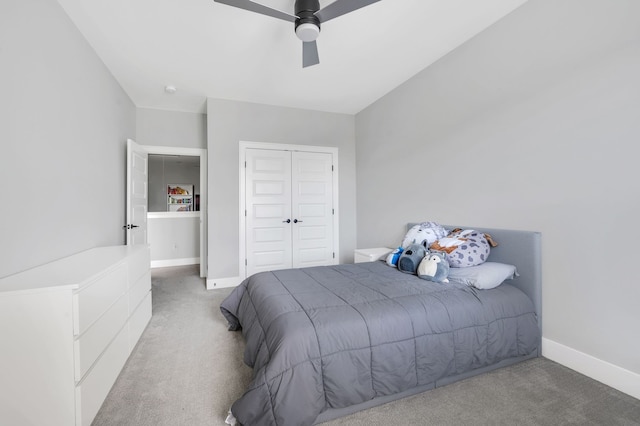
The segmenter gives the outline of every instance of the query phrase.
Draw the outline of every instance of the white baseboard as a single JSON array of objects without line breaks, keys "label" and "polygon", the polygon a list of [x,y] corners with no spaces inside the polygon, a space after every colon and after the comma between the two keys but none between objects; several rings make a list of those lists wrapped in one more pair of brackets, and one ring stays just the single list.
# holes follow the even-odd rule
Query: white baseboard
[{"label": "white baseboard", "polygon": [[180,266],[198,264],[200,263],[200,257],[196,258],[183,258],[177,259],[155,260],[151,260],[151,268],[167,267],[176,266]]},{"label": "white baseboard", "polygon": [[542,355],[549,359],[596,380],[631,396],[640,400],[640,374],[638,374],[594,357],[543,337],[542,342]]},{"label": "white baseboard", "polygon": [[234,277],[220,278],[214,279],[207,278],[206,282],[208,290],[222,288],[235,287],[239,285],[243,280],[238,276]]}]

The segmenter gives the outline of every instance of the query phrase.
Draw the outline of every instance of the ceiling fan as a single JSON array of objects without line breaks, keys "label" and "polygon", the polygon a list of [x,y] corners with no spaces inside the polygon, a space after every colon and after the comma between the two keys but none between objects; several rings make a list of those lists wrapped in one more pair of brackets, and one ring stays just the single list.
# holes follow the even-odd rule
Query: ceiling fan
[{"label": "ceiling fan", "polygon": [[330,20],[374,3],[381,0],[337,0],[321,9],[318,0],[296,0],[293,15],[255,2],[251,0],[213,0],[216,2],[265,15],[295,23],[295,33],[303,43],[303,67],[319,64],[319,59],[316,40],[320,33],[321,24]]}]

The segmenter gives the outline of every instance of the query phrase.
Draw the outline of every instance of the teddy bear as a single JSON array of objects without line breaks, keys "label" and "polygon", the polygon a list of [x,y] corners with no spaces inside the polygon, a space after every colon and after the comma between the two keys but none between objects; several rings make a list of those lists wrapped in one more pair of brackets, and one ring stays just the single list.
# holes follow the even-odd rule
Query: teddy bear
[{"label": "teddy bear", "polygon": [[419,265],[417,271],[418,277],[427,280],[439,283],[448,283],[449,265],[445,253],[437,251],[429,251],[422,260]]}]

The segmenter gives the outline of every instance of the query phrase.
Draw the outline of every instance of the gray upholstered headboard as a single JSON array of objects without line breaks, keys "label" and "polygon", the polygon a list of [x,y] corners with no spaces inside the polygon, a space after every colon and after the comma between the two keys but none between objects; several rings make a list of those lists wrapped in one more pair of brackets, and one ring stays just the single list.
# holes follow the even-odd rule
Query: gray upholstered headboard
[{"label": "gray upholstered headboard", "polygon": [[[512,280],[507,282],[518,288],[530,297],[534,304],[537,315],[539,327],[542,335],[542,295],[541,250],[541,233],[539,232],[460,226],[442,225],[447,229],[461,228],[466,229],[471,229],[491,235],[498,246],[491,249],[489,261],[512,264],[516,266],[519,276]],[[416,224],[410,222],[407,226],[407,230]],[[539,356],[541,353],[541,345],[539,345]]]}]

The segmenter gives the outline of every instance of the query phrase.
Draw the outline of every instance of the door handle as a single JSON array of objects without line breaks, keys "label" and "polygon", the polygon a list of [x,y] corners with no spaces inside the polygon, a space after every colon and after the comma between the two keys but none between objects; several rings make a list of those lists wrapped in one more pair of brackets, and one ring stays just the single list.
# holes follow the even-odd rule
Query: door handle
[{"label": "door handle", "polygon": [[289,223],[292,221],[289,219],[281,221],[284,223]]},{"label": "door handle", "polygon": [[294,221],[292,222],[297,223],[302,223],[303,221],[302,220],[294,219]]},{"label": "door handle", "polygon": [[138,225],[128,224],[122,227],[126,229],[131,229],[139,227]]}]

